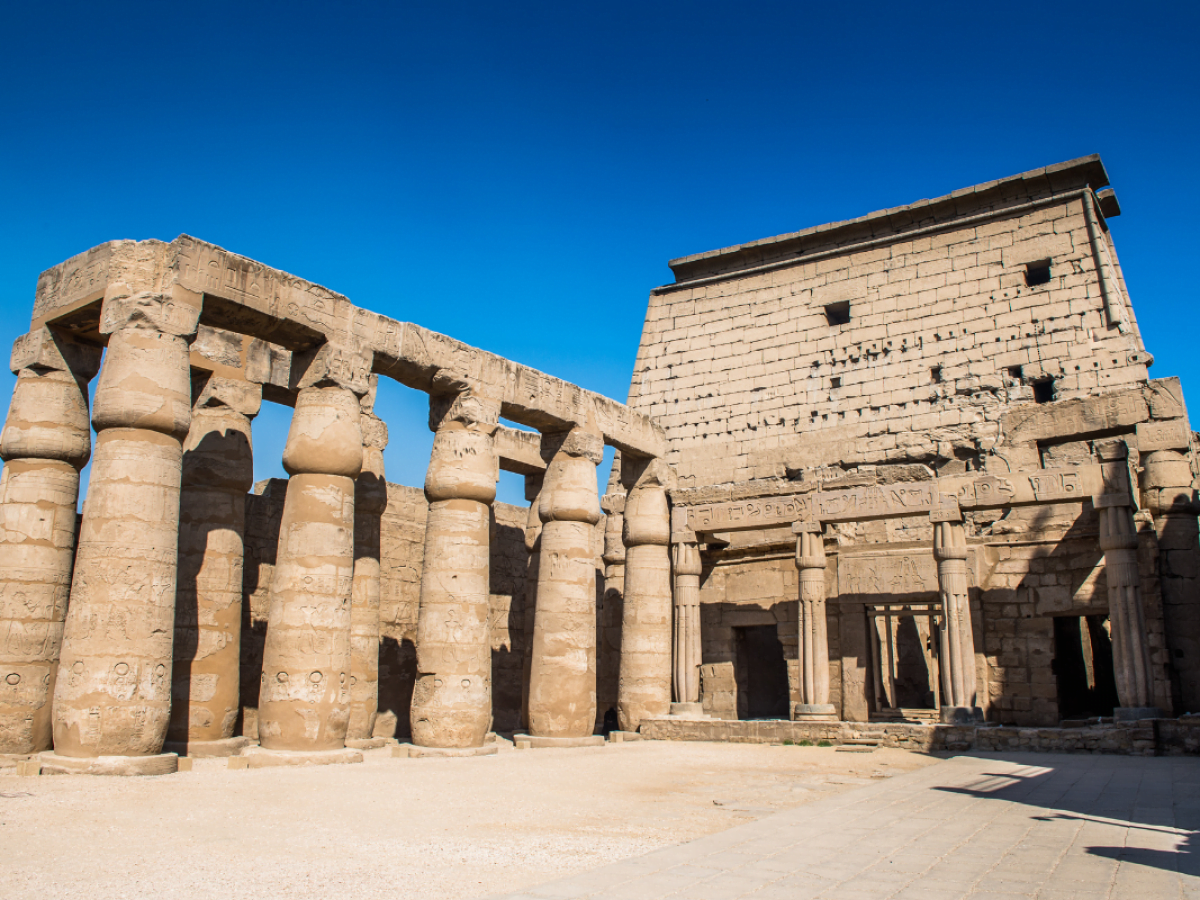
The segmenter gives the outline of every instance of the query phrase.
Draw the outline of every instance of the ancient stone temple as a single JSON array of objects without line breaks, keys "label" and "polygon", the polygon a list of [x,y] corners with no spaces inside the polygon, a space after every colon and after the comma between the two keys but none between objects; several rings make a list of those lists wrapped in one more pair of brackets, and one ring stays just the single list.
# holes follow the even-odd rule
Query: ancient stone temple
[{"label": "ancient stone temple", "polygon": [[[651,736],[735,736],[712,725],[771,720],[815,729],[870,722],[982,731],[984,723],[1050,726],[1073,720],[1139,721],[1200,711],[1200,613],[1195,444],[1178,379],[1153,379],[1107,223],[1120,212],[1099,157],[1088,157],[856,219],[672,261],[675,282],[652,291],[627,405],[425,329],[376,314],[325,288],[194,239],[105,243],[44,272],[38,282],[29,329],[11,353],[17,383],[0,442],[0,754],[36,757],[43,772],[151,774],[175,771],[179,756],[234,756],[252,766],[359,762],[362,750],[404,739],[403,756],[495,753],[495,732],[516,736],[519,747],[579,746],[638,731]],[[428,393],[433,448],[423,489],[387,483],[383,451],[407,437],[374,410],[380,378]],[[289,478],[253,483],[252,421],[265,401],[294,408],[282,462]],[[495,502],[500,469],[524,476],[526,508]],[[605,444],[619,453],[603,497],[596,487]],[[91,482],[79,516],[79,471],[91,459]]]}]

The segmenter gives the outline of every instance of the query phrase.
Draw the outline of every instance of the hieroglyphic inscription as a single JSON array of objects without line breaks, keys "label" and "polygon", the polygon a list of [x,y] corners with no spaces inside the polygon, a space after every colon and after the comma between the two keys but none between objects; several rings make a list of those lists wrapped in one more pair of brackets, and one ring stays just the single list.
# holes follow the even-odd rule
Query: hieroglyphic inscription
[{"label": "hieroglyphic inscription", "polygon": [[839,594],[846,595],[914,594],[938,591],[938,583],[936,563],[931,553],[848,556],[839,559],[838,574]]}]

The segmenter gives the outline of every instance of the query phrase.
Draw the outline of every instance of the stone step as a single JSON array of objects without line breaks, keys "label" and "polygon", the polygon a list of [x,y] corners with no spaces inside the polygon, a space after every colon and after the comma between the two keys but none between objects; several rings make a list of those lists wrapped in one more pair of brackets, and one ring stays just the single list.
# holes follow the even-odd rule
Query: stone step
[{"label": "stone step", "polygon": [[872,752],[880,746],[881,742],[879,739],[871,738],[852,738],[845,741],[835,748],[839,752]]}]

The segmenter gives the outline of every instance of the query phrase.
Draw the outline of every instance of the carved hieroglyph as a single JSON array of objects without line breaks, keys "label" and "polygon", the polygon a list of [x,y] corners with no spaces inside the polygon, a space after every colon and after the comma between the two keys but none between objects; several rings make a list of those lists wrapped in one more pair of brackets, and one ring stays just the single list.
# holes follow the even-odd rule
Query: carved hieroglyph
[{"label": "carved hieroglyph", "polygon": [[258,717],[259,742],[267,749],[325,751],[343,748],[350,715],[350,608],[354,554],[355,479],[361,471],[363,458],[359,398],[327,371],[315,383],[300,390],[283,459],[284,467],[290,473],[271,588]]},{"label": "carved hieroglyph", "polygon": [[659,717],[669,714],[672,677],[672,616],[671,571],[669,552],[670,522],[666,493],[671,475],[663,460],[631,460],[626,453],[622,463],[629,477],[623,480],[632,484],[626,498],[623,535],[626,548],[625,586],[618,707],[618,717],[622,731],[636,731],[643,719]]},{"label": "carved hieroglyph", "polygon": [[351,711],[347,738],[363,740],[372,738],[378,707],[381,577],[381,518],[388,503],[383,454],[388,438],[386,424],[372,414],[364,414],[361,419],[363,442],[363,466],[355,487],[354,543],[355,547],[351,612]]},{"label": "carved hieroglyph", "polygon": [[170,712],[182,442],[189,432],[192,405],[187,339],[195,333],[199,310],[164,295],[126,292],[111,284],[103,308],[101,331],[111,334],[96,394],[92,420],[97,436],[74,573],[54,702],[54,750],[59,756],[146,756],[161,752]]},{"label": "carved hieroglyph", "polygon": [[430,426],[436,432],[424,489],[430,504],[426,527],[417,634],[417,674],[410,715],[413,742],[423,747],[469,748],[482,746],[491,721],[491,653],[488,627],[489,605],[490,504],[494,500],[499,469],[493,439],[499,416],[499,404],[468,391],[430,396]]},{"label": "carved hieroglyph", "polygon": [[51,748],[51,705],[71,577],[80,468],[87,463],[91,451],[86,385],[100,367],[101,349],[79,345],[43,327],[16,340],[11,364],[18,377],[5,426],[0,439],[0,455],[5,461],[0,490],[4,537],[0,541],[0,753],[27,754]]},{"label": "carved hieroglyph", "polygon": [[544,455],[550,458],[537,504],[542,527],[528,706],[530,734],[538,737],[577,738],[592,735],[596,717],[596,603],[593,528],[601,516],[595,468],[603,460],[603,445],[599,436],[579,429],[566,433],[543,437]]},{"label": "carved hieroglyph", "polygon": [[194,408],[191,428],[184,444],[180,513],[179,570],[176,600],[172,702],[168,741],[186,743],[231,739],[239,710],[240,650],[245,497],[253,483],[253,459],[250,420],[261,406],[260,386],[214,376],[204,386]]}]

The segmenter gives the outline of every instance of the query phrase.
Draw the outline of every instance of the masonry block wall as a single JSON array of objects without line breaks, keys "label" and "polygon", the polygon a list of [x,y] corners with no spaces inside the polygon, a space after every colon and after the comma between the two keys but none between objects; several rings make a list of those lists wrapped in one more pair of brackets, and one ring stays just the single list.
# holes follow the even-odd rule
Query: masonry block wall
[{"label": "masonry block wall", "polygon": [[[1120,212],[1099,157],[1092,156],[842,222],[671,261],[676,282],[652,291],[628,401],[663,424],[679,479],[676,499],[712,493],[712,501],[795,493],[817,488],[918,481],[972,471],[995,475],[1095,462],[1097,442],[1122,437],[1132,449],[1131,476],[1141,500],[1139,561],[1156,700],[1165,711],[1200,711],[1200,554],[1195,531],[1195,446],[1177,379],[1153,379],[1107,221]],[[1020,725],[1053,725],[1062,715],[1055,619],[1102,623],[1109,606],[1096,515],[1089,502],[968,513],[978,695],[989,720]],[[937,581],[926,517],[837,524],[826,529],[831,700],[846,720],[863,720],[878,712],[879,647],[871,603],[937,600]],[[725,534],[731,543],[705,547],[701,592],[703,641],[702,700],[712,715],[739,716],[738,629],[774,622],[795,684],[795,578],[791,533],[783,530]],[[1158,485],[1169,481],[1177,514],[1164,516]],[[913,647],[929,639],[917,628]]]}]

